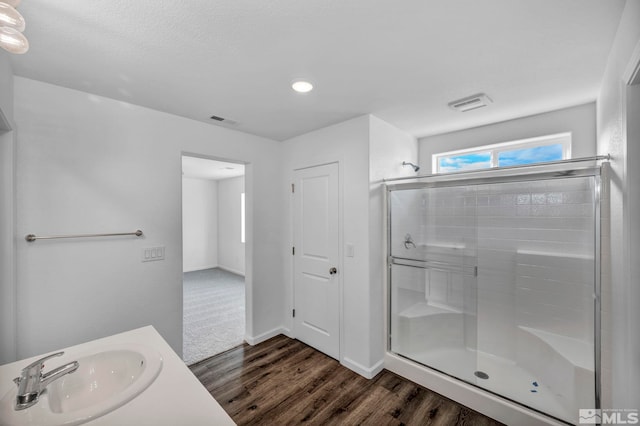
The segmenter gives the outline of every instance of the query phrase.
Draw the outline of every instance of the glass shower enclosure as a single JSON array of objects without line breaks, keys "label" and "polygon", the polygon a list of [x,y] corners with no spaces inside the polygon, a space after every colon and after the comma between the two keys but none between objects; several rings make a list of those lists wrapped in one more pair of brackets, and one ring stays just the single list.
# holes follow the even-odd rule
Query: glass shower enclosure
[{"label": "glass shower enclosure", "polygon": [[598,408],[597,374],[599,338],[599,229],[600,167],[594,167],[565,173],[552,172],[470,179],[435,179],[425,182],[388,185],[389,350],[398,355],[565,422],[578,423],[578,408]]}]

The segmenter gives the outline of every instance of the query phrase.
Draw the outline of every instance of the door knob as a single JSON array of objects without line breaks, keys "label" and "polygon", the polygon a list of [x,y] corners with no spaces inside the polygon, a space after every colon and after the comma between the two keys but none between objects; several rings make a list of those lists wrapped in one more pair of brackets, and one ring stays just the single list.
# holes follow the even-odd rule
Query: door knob
[{"label": "door knob", "polygon": [[329,272],[331,276],[332,275],[337,274],[337,269],[335,267],[331,267],[333,268],[330,268]]}]

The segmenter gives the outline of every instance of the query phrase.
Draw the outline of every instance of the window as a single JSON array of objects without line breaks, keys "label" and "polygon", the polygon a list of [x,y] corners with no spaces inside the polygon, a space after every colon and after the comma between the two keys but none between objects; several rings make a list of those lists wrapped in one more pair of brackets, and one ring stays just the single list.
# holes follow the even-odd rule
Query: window
[{"label": "window", "polygon": [[241,193],[241,242],[245,244],[245,193]]},{"label": "window", "polygon": [[433,173],[446,173],[462,171],[533,164],[566,159],[570,158],[571,132],[553,135],[509,142],[490,145],[470,149],[453,151],[432,155]]}]

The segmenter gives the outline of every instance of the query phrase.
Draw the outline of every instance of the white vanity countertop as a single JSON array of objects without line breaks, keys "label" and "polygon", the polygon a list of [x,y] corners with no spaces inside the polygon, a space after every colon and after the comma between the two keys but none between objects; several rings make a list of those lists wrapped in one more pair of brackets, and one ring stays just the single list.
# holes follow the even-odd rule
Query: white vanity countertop
[{"label": "white vanity countertop", "polygon": [[[128,344],[143,345],[157,350],[163,358],[163,364],[159,375],[151,385],[139,395],[121,407],[113,411],[86,423],[92,426],[105,425],[147,425],[152,426],[165,425],[169,426],[180,425],[190,426],[205,425],[234,425],[234,422],[197,379],[167,343],[152,326],[148,326],[63,349],[66,352],[88,351],[102,346]],[[37,356],[0,366],[0,397],[16,386],[13,382],[13,378],[19,376],[22,368],[45,355]],[[56,361],[49,361],[53,368],[57,365]]]}]

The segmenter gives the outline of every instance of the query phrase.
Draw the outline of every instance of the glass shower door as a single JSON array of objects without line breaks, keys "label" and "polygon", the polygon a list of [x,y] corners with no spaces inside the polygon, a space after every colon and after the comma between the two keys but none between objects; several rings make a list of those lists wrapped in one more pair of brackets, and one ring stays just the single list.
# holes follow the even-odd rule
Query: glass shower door
[{"label": "glass shower door", "polygon": [[476,345],[476,200],[474,187],[438,188],[427,188],[424,187],[390,192],[390,284],[390,311],[391,351],[466,381],[473,381],[476,363],[475,353]]},{"label": "glass shower door", "polygon": [[578,423],[578,409],[595,408],[594,296],[595,292],[595,193],[596,177],[588,176],[477,185],[478,267],[477,330],[477,368],[486,374],[486,378],[476,380],[477,385],[524,405],[571,423]]},{"label": "glass shower door", "polygon": [[499,183],[488,179],[476,183],[412,184],[392,186],[389,191],[389,249],[390,351],[530,408],[570,423],[578,423],[578,409],[597,408],[596,389],[596,309],[598,258],[597,222],[599,218],[598,201],[600,178],[596,175],[543,177],[512,176]]}]

